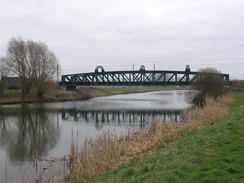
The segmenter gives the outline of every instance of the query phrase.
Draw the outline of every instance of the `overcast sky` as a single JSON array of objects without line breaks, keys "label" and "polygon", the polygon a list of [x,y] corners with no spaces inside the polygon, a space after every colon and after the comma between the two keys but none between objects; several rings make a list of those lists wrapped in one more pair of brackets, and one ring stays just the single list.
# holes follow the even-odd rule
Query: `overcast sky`
[{"label": "overcast sky", "polygon": [[51,50],[55,52],[59,59],[62,67],[62,73],[93,72],[97,65],[103,65],[106,70],[127,70],[132,69],[133,62],[138,70],[140,65],[144,65],[148,70],[152,69],[155,62],[156,69],[179,70],[184,70],[186,64],[190,64],[193,71],[203,67],[214,67],[225,73],[229,73],[232,78],[244,79],[244,0],[206,0],[202,1],[192,0],[67,0],[0,0],[0,56],[5,56],[7,45],[10,38],[19,36],[26,40],[30,39],[45,42]]}]

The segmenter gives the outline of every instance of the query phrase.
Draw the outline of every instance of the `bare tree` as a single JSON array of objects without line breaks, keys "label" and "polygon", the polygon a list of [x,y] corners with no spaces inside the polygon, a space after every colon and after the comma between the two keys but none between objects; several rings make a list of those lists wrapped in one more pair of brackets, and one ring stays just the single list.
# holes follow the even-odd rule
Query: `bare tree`
[{"label": "bare tree", "polygon": [[8,67],[6,65],[7,58],[6,57],[2,57],[1,59],[0,57],[0,96],[2,96],[4,92],[6,86],[5,85],[4,80],[3,82],[3,77],[5,77],[9,75],[10,71]]},{"label": "bare tree", "polygon": [[20,38],[17,39],[13,38],[9,41],[8,45],[7,54],[7,61],[6,63],[8,67],[12,72],[13,74],[18,76],[21,79],[22,95],[23,100],[29,93],[32,87],[33,79],[32,81],[33,75],[33,70],[32,65],[33,65],[32,61],[33,61],[30,57],[28,49],[27,43]]},{"label": "bare tree", "polygon": [[42,98],[44,94],[48,87],[50,83],[50,82],[55,80],[57,75],[58,75],[58,71],[57,66],[59,67],[58,63],[58,59],[53,52],[48,49],[47,45],[46,45],[43,43],[37,43],[30,41],[28,44],[33,53],[33,58],[37,55],[38,57],[36,58],[37,62],[35,62],[34,69],[34,75],[35,87],[38,97]]},{"label": "bare tree", "polygon": [[54,53],[51,51],[49,49],[44,43],[40,42],[35,42],[31,40],[25,41],[20,38],[16,39],[17,38],[12,38],[9,42],[8,46],[7,55],[7,59],[6,64],[13,74],[17,75],[21,79],[22,91],[22,98],[24,99],[30,92],[34,86],[38,96],[42,97],[45,91],[48,82],[54,78],[56,74],[56,67],[58,60]]},{"label": "bare tree", "polygon": [[0,76],[3,77],[7,77],[9,75],[10,71],[9,66],[8,68],[6,64],[7,62],[7,57],[1,57],[0,60]]}]

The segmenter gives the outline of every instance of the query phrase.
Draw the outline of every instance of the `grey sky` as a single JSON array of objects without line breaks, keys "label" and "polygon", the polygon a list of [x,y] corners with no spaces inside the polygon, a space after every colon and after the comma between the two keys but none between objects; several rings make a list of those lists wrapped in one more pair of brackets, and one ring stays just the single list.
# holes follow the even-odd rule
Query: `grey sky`
[{"label": "grey sky", "polygon": [[119,70],[132,69],[132,63],[137,69],[142,64],[146,66],[146,69],[153,69],[153,63],[155,63],[157,69],[183,70],[186,64],[190,64],[193,71],[203,67],[214,67],[225,73],[230,73],[231,78],[244,79],[244,0],[206,0],[202,1],[192,0],[73,0],[66,1],[62,0],[0,0],[0,55],[5,55],[7,44],[10,38],[20,36],[24,39],[31,39],[45,42],[56,54],[59,57],[63,73],[88,72],[92,72],[96,65],[103,65],[106,70]]}]

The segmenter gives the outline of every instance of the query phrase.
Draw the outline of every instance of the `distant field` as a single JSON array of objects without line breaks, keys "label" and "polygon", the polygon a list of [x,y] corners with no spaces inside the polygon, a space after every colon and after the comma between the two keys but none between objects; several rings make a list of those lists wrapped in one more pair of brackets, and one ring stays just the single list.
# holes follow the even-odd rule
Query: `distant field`
[{"label": "distant field", "polygon": [[239,183],[244,182],[244,92],[237,93],[233,93],[234,103],[229,106],[230,110],[229,114],[198,130],[196,130],[186,135],[174,143],[162,148],[153,154],[142,158],[127,165],[101,175],[89,181],[98,183],[102,182],[106,183],[111,182],[122,183],[126,182],[137,183],[145,182],[162,183],[166,182],[173,183],[179,182],[194,183]]}]

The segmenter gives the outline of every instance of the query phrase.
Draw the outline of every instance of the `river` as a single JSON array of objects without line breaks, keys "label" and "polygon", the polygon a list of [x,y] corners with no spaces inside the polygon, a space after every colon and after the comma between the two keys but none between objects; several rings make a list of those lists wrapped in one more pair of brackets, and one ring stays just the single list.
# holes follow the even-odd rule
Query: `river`
[{"label": "river", "polygon": [[181,123],[181,112],[190,106],[187,100],[190,91],[182,90],[172,90],[170,91],[161,91],[145,93],[129,94],[118,95],[94,98],[86,101],[79,101],[65,102],[32,104],[4,105],[0,106],[0,177],[6,176],[10,182],[23,175],[33,180],[38,174],[47,172],[57,176],[66,170],[62,164],[53,163],[50,161],[41,161],[40,158],[51,159],[62,157],[68,154],[71,146],[72,138],[81,146],[87,138],[95,137],[98,134],[108,130],[119,135],[125,134],[129,131],[147,127],[152,119],[159,119],[163,122],[168,121],[173,121]]}]

